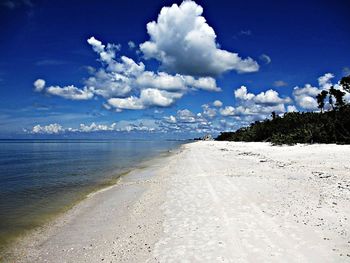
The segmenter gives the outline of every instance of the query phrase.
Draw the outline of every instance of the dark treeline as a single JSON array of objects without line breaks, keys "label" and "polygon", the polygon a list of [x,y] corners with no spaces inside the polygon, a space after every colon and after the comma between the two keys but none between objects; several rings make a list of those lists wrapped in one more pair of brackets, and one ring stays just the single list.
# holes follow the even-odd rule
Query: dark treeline
[{"label": "dark treeline", "polygon": [[[278,116],[273,112],[271,115],[273,119],[267,119],[261,122],[257,121],[246,127],[241,128],[234,132],[222,132],[215,140],[256,142],[266,141],[275,144],[315,143],[327,143],[350,144],[350,104],[346,103],[344,99],[346,92],[350,92],[350,76],[342,78],[340,84],[344,91],[337,89],[332,85],[328,90],[323,90],[316,98],[320,112],[294,112],[286,113],[282,116]],[[325,103],[327,98],[330,111],[324,111]]]}]

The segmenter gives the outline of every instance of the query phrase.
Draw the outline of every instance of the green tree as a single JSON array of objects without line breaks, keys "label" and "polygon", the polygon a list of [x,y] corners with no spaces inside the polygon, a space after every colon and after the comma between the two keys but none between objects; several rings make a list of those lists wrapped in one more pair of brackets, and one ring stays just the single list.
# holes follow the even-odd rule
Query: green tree
[{"label": "green tree", "polygon": [[340,90],[336,89],[334,93],[334,98],[335,96],[336,101],[335,105],[337,109],[339,109],[343,107],[344,107],[345,103],[344,98],[345,94],[346,93]]},{"label": "green tree", "polygon": [[322,112],[323,112],[325,104],[325,100],[328,94],[328,92],[324,90],[322,91],[321,92],[321,93],[316,96],[317,101],[318,105],[318,107],[321,111]]},{"label": "green tree", "polygon": [[349,93],[350,93],[350,75],[346,77],[343,77],[340,82],[340,84],[343,88],[343,89]]},{"label": "green tree", "polygon": [[335,90],[334,86],[331,86],[329,90],[329,103],[331,106],[332,110],[335,110],[334,100],[335,94]]}]

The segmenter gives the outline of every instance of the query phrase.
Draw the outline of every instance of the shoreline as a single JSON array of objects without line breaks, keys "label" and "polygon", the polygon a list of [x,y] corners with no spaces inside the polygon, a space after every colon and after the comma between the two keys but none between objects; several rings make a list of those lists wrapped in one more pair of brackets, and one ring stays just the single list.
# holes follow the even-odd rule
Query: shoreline
[{"label": "shoreline", "polygon": [[27,238],[26,242],[14,250],[19,262],[173,262],[181,260],[192,262],[212,262],[223,261],[254,262],[258,261],[273,262],[347,262],[350,257],[350,209],[348,205],[350,198],[350,166],[346,161],[350,153],[350,146],[328,145],[304,145],[273,147],[267,143],[247,143],[202,141],[182,145],[169,155],[122,178],[118,184],[94,193],[65,214],[55,225]]},{"label": "shoreline", "polygon": [[42,219],[42,223],[38,226],[36,226],[12,237],[12,238],[9,242],[5,244],[0,252],[0,260],[16,260],[16,262],[22,262],[22,257],[17,254],[22,252],[32,246],[30,239],[41,239],[45,235],[49,235],[53,229],[57,229],[62,226],[65,221],[75,215],[80,208],[85,202],[89,202],[89,200],[102,193],[120,187],[126,183],[121,182],[136,173],[137,174],[148,168],[152,167],[152,165],[156,165],[160,160],[170,156],[180,149],[182,144],[179,145],[169,150],[159,152],[158,154],[144,158],[141,162],[136,164],[131,167],[125,168],[115,173],[115,177],[105,181],[101,182],[90,189],[83,191],[79,197],[72,203],[68,204],[52,214],[45,215]]}]

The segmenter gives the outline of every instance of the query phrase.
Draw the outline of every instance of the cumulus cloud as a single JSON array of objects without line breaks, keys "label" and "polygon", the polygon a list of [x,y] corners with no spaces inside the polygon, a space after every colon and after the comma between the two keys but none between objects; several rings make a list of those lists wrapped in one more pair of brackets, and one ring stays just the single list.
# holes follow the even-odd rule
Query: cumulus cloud
[{"label": "cumulus cloud", "polygon": [[220,110],[220,114],[223,116],[234,116],[235,114],[235,108],[232,106],[227,106],[221,109]]},{"label": "cumulus cloud", "polygon": [[205,104],[203,105],[202,106],[203,113],[201,114],[205,117],[209,118],[210,119],[214,118],[217,114],[217,110],[213,108],[211,108],[208,104]]},{"label": "cumulus cloud", "polygon": [[178,110],[177,113],[177,119],[183,123],[191,123],[196,122],[196,115],[189,110],[187,109],[183,109],[185,110]]},{"label": "cumulus cloud", "polygon": [[197,89],[202,89],[202,90],[218,92],[222,90],[218,87],[217,87],[215,79],[211,77],[203,77],[197,78],[197,79],[191,76],[185,76],[184,78],[187,85]]},{"label": "cumulus cloud", "polygon": [[90,124],[80,124],[77,128],[71,127],[64,127],[59,124],[55,123],[43,126],[39,125],[36,125],[26,132],[33,134],[52,134],[75,133],[81,133],[104,132],[131,132],[136,131],[141,132],[139,131],[146,132],[153,132],[157,130],[160,131],[158,126],[155,120],[147,119],[138,119],[140,120],[126,121],[120,121],[115,123],[107,124],[97,124],[94,122]]},{"label": "cumulus cloud", "polygon": [[70,86],[59,87],[61,86],[51,86],[46,88],[47,95],[48,94],[55,95],[66,99],[73,100],[87,100],[91,99],[94,95],[91,91],[86,88],[80,89],[72,85],[68,85]]},{"label": "cumulus cloud", "polygon": [[[187,109],[178,110],[175,116],[172,115],[164,117],[162,121],[158,123],[160,130],[164,132],[176,132],[197,133],[205,133],[212,132],[216,129],[214,124],[206,119],[203,113],[198,113],[196,114],[191,111]],[[204,108],[206,108],[204,104]],[[205,116],[209,118],[209,116]],[[218,130],[215,132],[218,132],[219,128]]]},{"label": "cumulus cloud", "polygon": [[34,91],[36,92],[40,92],[45,88],[45,84],[46,84],[45,80],[41,79],[37,79],[34,83],[34,88],[35,86]]},{"label": "cumulus cloud", "polygon": [[281,97],[277,91],[271,89],[266,91],[261,92],[257,94],[252,93],[248,92],[247,87],[243,86],[235,90],[234,93],[236,99],[237,104],[234,106],[229,106],[221,107],[219,111],[221,116],[225,117],[234,118],[241,124],[246,124],[253,121],[257,120],[261,120],[267,118],[273,111],[278,114],[286,112],[286,104],[289,104],[293,101],[288,97]]},{"label": "cumulus cloud", "polygon": [[160,12],[156,21],[151,22],[147,24],[147,31],[151,39],[139,45],[146,59],[154,58],[161,62],[162,66],[168,70],[182,74],[208,76],[217,75],[227,71],[234,70],[240,73],[254,72],[259,70],[259,64],[251,58],[242,59],[238,54],[221,49],[216,41],[216,35],[214,29],[207,24],[206,19],[202,16],[204,8],[192,1],[183,1],[180,6],[174,4],[170,7],[163,7]]},{"label": "cumulus cloud", "polygon": [[53,86],[45,87],[46,83],[44,79],[38,79],[33,83],[34,87],[34,91],[39,92],[46,92],[46,94],[53,95],[65,98],[65,99],[76,100],[88,100],[92,98],[94,96],[93,92],[86,87],[85,86],[82,90],[72,85],[67,86],[63,87],[57,86]]},{"label": "cumulus cloud", "polygon": [[319,87],[315,87],[310,84],[305,84],[303,88],[298,86],[294,87],[293,94],[295,100],[297,104],[297,105],[306,110],[317,110],[318,108],[316,97],[322,90],[326,90],[330,88],[332,85],[331,81],[334,77],[334,75],[330,73],[326,73],[318,78],[318,83]]},{"label": "cumulus cloud", "polygon": [[247,92],[247,88],[245,86],[241,86],[241,87],[235,90],[234,93],[234,94],[237,99],[244,100],[250,100],[254,98],[255,96],[254,94],[250,93]]},{"label": "cumulus cloud", "polygon": [[259,104],[274,105],[286,103],[290,103],[291,101],[290,97],[284,98],[279,97],[279,95],[277,91],[270,89],[265,92],[262,92],[255,96],[254,101]]},{"label": "cumulus cloud", "polygon": [[297,112],[298,111],[296,107],[293,105],[288,105],[287,108],[287,112]]},{"label": "cumulus cloud", "polygon": [[331,73],[327,73],[322,76],[318,78],[318,81],[320,89],[329,89],[332,85],[331,81],[334,77],[335,76]]},{"label": "cumulus cloud", "polygon": [[123,109],[136,110],[144,109],[152,106],[163,107],[167,107],[173,104],[177,99],[181,98],[183,94],[181,93],[168,92],[163,90],[153,89],[142,89],[139,97],[132,96],[127,98],[112,98],[108,100],[109,105],[119,109]]},{"label": "cumulus cloud", "polygon": [[45,80],[37,80],[34,85],[37,91],[45,90],[47,94],[59,96],[66,99],[77,100],[87,100],[96,96],[100,96],[106,99],[107,103],[102,104],[104,108],[109,109],[113,107],[118,111],[127,109],[132,110],[140,110],[152,107],[168,107],[174,104],[177,100],[181,98],[190,90],[204,90],[212,92],[217,92],[222,90],[217,86],[215,78],[209,77],[195,77],[187,75],[176,74],[174,75],[160,71],[155,72],[146,70],[144,63],[140,62],[136,62],[131,58],[124,56],[117,57],[116,53],[121,47],[110,43],[105,44],[94,37],[90,37],[87,41],[98,55],[102,66],[98,69],[87,67],[91,76],[84,80],[84,88],[79,88],[72,85],[63,87],[57,86],[52,86],[45,88]]},{"label": "cumulus cloud", "polygon": [[185,90],[187,87],[185,82],[182,76],[178,75],[173,76],[166,73],[165,72],[155,73],[148,71],[146,72],[145,72],[136,79],[136,83],[141,87],[153,88],[167,90]]},{"label": "cumulus cloud", "polygon": [[293,95],[297,104],[301,107],[307,110],[315,110],[317,109],[317,105],[316,96],[322,91],[315,87],[314,87],[309,84],[307,84],[303,87],[295,87],[293,91]]},{"label": "cumulus cloud", "polygon": [[256,95],[252,93],[248,93],[247,89],[245,86],[241,86],[241,87],[235,90],[234,94],[237,99],[249,102],[249,101],[258,104],[275,105],[285,103],[290,103],[291,101],[290,97],[282,98],[280,97],[278,92],[274,90],[270,89],[264,92],[262,92]]},{"label": "cumulus cloud", "polygon": [[222,107],[223,103],[219,100],[216,100],[212,103],[214,107]]},{"label": "cumulus cloud", "polygon": [[102,42],[98,40],[94,37],[90,37],[87,41],[92,47],[94,51],[100,55],[101,62],[102,61],[106,63],[110,63],[115,57],[116,51],[119,51],[121,47],[120,45],[113,44],[109,43],[105,46]]},{"label": "cumulus cloud", "polygon": [[60,125],[56,123],[52,124],[50,124],[45,126],[37,125],[34,126],[30,132],[30,133],[37,134],[58,134],[64,132],[64,128]]},{"label": "cumulus cloud", "polygon": [[131,82],[129,78],[117,73],[111,72],[107,72],[103,69],[100,69],[85,81],[86,86],[91,90],[94,94],[99,95],[105,98],[124,96],[130,93],[132,89]]}]

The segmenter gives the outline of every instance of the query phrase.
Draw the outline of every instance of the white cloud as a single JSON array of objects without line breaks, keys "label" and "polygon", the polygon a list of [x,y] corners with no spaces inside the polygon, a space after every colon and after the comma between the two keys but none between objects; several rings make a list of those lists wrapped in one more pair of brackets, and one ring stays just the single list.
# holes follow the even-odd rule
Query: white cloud
[{"label": "white cloud", "polygon": [[77,128],[71,127],[64,127],[59,124],[55,123],[44,126],[38,125],[33,126],[28,132],[32,134],[51,134],[74,133],[80,133],[103,132],[112,132],[110,131],[119,132],[130,132],[135,131],[152,132],[157,130],[160,131],[160,130],[155,120],[147,119],[137,119],[139,120],[127,121],[123,120],[115,123],[107,124],[97,124],[94,122],[89,125],[85,124],[80,124]]},{"label": "white cloud", "polygon": [[250,58],[244,59],[240,58],[237,53],[233,53],[219,48],[216,39],[216,35],[212,27],[207,24],[206,19],[202,16],[203,12],[203,8],[192,1],[184,1],[179,7],[176,3],[169,7],[163,7],[160,12],[157,20],[147,24],[147,31],[151,39],[141,44],[140,48],[146,58],[154,58],[160,61],[163,67],[171,71],[183,74],[192,75],[203,75],[207,76],[220,74],[227,71],[234,70],[241,73],[258,71],[259,67],[256,61]]},{"label": "white cloud", "polygon": [[202,112],[203,116],[207,117],[211,119],[215,117],[217,114],[217,110],[213,108],[209,108],[211,107],[207,104],[203,104],[205,105],[202,105],[203,113]]},{"label": "white cloud", "polygon": [[301,107],[307,110],[317,110],[317,106],[318,106],[317,102],[314,97],[307,96],[303,96],[298,99],[297,102],[299,105]]},{"label": "white cloud", "polygon": [[234,93],[234,94],[237,99],[246,100],[250,100],[254,98],[255,96],[254,94],[250,93],[247,92],[247,88],[245,86],[241,86],[241,87],[235,90]]},{"label": "white cloud", "polygon": [[148,71],[146,72],[145,72],[136,79],[136,83],[141,87],[148,88],[152,88],[168,90],[183,90],[187,89],[186,84],[182,76],[178,75],[173,76],[166,73],[165,72],[161,72],[156,74],[152,72]]},{"label": "white cloud", "polygon": [[215,107],[222,107],[223,103],[219,100],[216,100],[211,104]]},{"label": "white cloud", "polygon": [[87,41],[92,47],[94,51],[100,55],[100,59],[107,64],[112,62],[115,57],[116,50],[117,51],[119,51],[121,47],[118,45],[108,43],[106,47],[102,42],[98,40],[94,37],[90,37]]},{"label": "white cloud", "polygon": [[287,112],[297,112],[298,111],[296,107],[293,105],[288,105],[287,108]]},{"label": "white cloud", "polygon": [[274,90],[270,89],[264,92],[262,92],[256,95],[252,93],[248,93],[247,89],[245,86],[241,86],[241,87],[235,90],[234,94],[236,98],[241,100],[258,104],[275,105],[283,103],[290,103],[291,101],[290,97],[282,98],[280,97],[278,92]]},{"label": "white cloud", "polygon": [[85,82],[86,86],[97,95],[99,95],[105,98],[108,98],[116,96],[125,96],[131,92],[132,88],[130,79],[118,73],[111,72],[107,72],[101,68],[92,75],[94,76],[89,77]]},{"label": "white cloud", "polygon": [[195,79],[194,77],[190,76],[185,76],[184,79],[185,79],[185,83],[190,86],[197,89],[202,89],[202,90],[218,92],[222,90],[216,85],[216,81],[214,78],[210,77],[202,77]]},{"label": "white cloud", "polygon": [[262,92],[255,96],[254,101],[259,104],[276,105],[276,104],[289,103],[291,102],[291,99],[289,97],[282,99],[284,98],[279,97],[279,96],[278,92],[271,89],[264,92]]},{"label": "white cloud", "polygon": [[40,92],[45,88],[45,84],[46,84],[45,80],[41,79],[37,79],[34,83],[34,87],[35,87],[34,91],[36,92]]},{"label": "white cloud", "polygon": [[102,44],[102,42],[96,39],[94,38],[96,37],[90,37],[87,41],[92,47],[95,52],[99,53],[104,52],[105,47],[106,46]]},{"label": "white cloud", "polygon": [[[335,76],[331,73],[326,73],[318,78],[318,83],[319,87],[315,87],[310,84],[305,84],[304,87],[300,87],[296,86],[293,91],[293,95],[297,105],[304,109],[309,110],[317,110],[318,108],[316,97],[322,90],[327,90],[333,85],[331,81],[334,77]],[[337,84],[334,85],[338,89],[343,89]],[[344,99],[347,99],[346,95]],[[326,105],[327,107],[327,102]]]},{"label": "white cloud", "polygon": [[327,73],[322,76],[318,78],[318,81],[320,89],[329,89],[332,85],[331,81],[334,77],[335,76],[331,73]]},{"label": "white cloud", "polygon": [[282,98],[277,91],[271,89],[266,91],[261,92],[258,94],[249,93],[245,86],[242,86],[234,91],[235,98],[237,99],[237,105],[233,106],[227,106],[220,109],[220,114],[225,117],[235,118],[239,123],[243,125],[256,120],[261,120],[267,118],[273,111],[279,114],[285,112],[286,110],[285,104],[291,103],[293,101],[288,97]]},{"label": "white cloud", "polygon": [[305,86],[301,88],[297,86],[297,87],[294,88],[293,93],[294,98],[298,106],[299,106],[307,110],[317,110],[317,106],[318,106],[316,98],[316,96],[322,91],[316,87],[311,86],[310,84],[306,84]]},{"label": "white cloud", "polygon": [[177,123],[177,120],[175,116],[171,115],[169,117],[165,116],[167,117],[164,117],[164,120],[169,123]]},{"label": "white cloud", "polygon": [[271,59],[268,55],[264,54],[263,54],[259,57],[260,59],[260,60],[266,64],[270,64],[271,63]]},{"label": "white cloud", "polygon": [[92,98],[93,98],[94,94],[89,90],[86,87],[82,89],[80,89],[72,85],[63,87],[57,86],[51,86],[46,88],[46,92],[49,94],[58,96],[62,97],[66,99],[75,100],[88,100]]},{"label": "white cloud", "polygon": [[130,96],[132,97],[124,98],[112,98],[107,101],[109,105],[114,107],[118,109],[119,109],[140,110],[145,108],[145,107],[140,100],[140,99],[134,96]]},{"label": "white cloud", "polygon": [[139,110],[151,107],[167,107],[171,105],[178,99],[182,97],[182,93],[176,93],[155,89],[142,89],[141,92],[140,97],[131,96],[127,98],[112,98],[108,100],[109,105],[119,109]]},{"label": "white cloud", "polygon": [[178,110],[177,113],[177,119],[182,122],[185,123],[192,123],[196,122],[197,116],[189,110],[187,109],[183,109],[185,110]]},{"label": "white cloud", "polygon": [[175,100],[180,98],[182,97],[182,93],[174,93],[160,90],[156,89],[145,89],[141,91],[140,99],[144,105],[148,107],[153,106],[166,107],[172,105],[175,101]]},{"label": "white cloud", "polygon": [[56,134],[64,132],[64,130],[62,126],[56,123],[52,124],[51,124],[44,126],[39,125],[35,125],[30,132],[30,133],[37,134]]},{"label": "white cloud", "polygon": [[[101,96],[107,100],[103,107],[107,109],[114,107],[118,111],[125,109],[136,110],[140,110],[152,107],[168,107],[173,104],[190,90],[204,90],[217,92],[222,90],[217,86],[215,78],[209,77],[196,77],[178,74],[172,75],[165,72],[154,72],[145,70],[145,65],[141,62],[136,62],[132,59],[126,56],[116,57],[116,52],[121,47],[110,43],[106,45],[94,37],[90,37],[87,41],[92,47],[95,52],[99,54],[102,67],[97,70],[88,66],[88,70],[91,75],[84,82],[84,88],[78,88],[72,85],[64,87],[56,86],[52,86],[45,89],[46,93],[74,100],[85,100],[90,99],[96,95]],[[40,81],[34,85],[41,85]]]},{"label": "white cloud", "polygon": [[227,106],[224,108],[220,109],[220,114],[223,116],[234,116],[236,114],[235,109],[233,106]]}]

